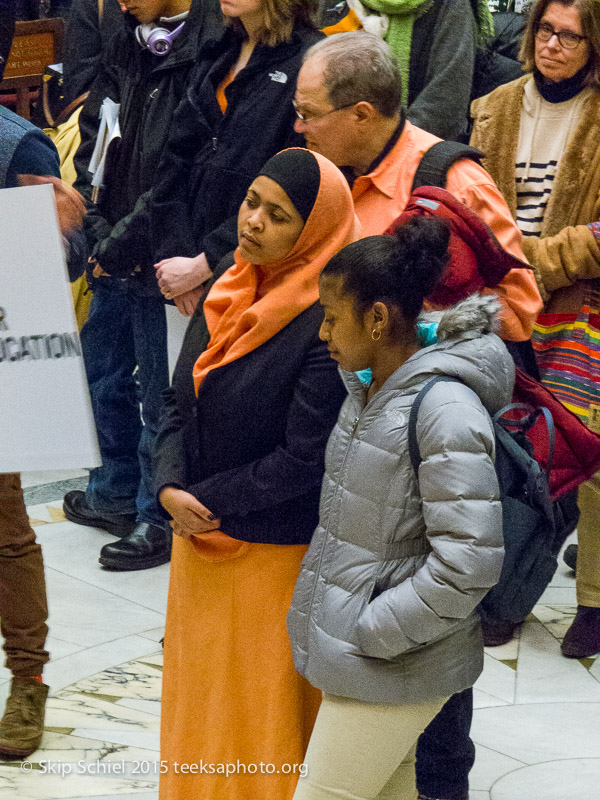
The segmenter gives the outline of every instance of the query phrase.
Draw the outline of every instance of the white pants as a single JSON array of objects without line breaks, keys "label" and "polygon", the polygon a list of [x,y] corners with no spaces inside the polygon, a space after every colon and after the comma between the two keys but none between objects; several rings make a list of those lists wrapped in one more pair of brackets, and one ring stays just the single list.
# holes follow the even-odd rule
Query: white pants
[{"label": "white pants", "polygon": [[413,705],[390,705],[370,704],[330,695],[324,695],[305,758],[306,777],[299,780],[293,800],[413,800],[416,796],[415,767],[415,750],[418,737],[441,709],[447,698],[441,698]]}]

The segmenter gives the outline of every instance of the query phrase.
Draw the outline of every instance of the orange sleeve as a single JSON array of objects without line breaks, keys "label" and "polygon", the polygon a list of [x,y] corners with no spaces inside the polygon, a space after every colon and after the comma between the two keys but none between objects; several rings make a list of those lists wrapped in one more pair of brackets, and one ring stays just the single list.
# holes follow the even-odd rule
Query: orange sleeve
[{"label": "orange sleeve", "polygon": [[[521,234],[502,195],[487,172],[475,162],[458,161],[448,172],[447,189],[480,216],[488,225],[506,250],[527,263],[523,250]],[[524,341],[530,339],[534,322],[542,308],[542,302],[533,271],[526,269],[512,269],[497,287],[486,291],[497,295],[504,307],[500,334],[503,339],[511,341]]]}]

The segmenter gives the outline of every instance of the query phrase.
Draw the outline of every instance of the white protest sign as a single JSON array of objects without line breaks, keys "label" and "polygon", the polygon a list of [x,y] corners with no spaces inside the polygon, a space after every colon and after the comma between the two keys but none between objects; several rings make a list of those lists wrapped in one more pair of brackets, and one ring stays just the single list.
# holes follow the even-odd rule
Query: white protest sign
[{"label": "white protest sign", "polygon": [[0,190],[0,473],[34,470],[66,469],[98,466],[101,462],[96,437],[84,366],[56,214],[52,186],[45,185]]}]

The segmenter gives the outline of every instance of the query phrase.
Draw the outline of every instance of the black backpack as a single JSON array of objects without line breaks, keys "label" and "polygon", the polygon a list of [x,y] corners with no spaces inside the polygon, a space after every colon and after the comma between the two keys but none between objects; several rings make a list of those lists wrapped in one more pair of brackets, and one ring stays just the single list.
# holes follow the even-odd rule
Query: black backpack
[{"label": "black backpack", "polygon": [[[554,447],[554,426],[551,413],[544,407],[535,408],[522,404],[511,404],[497,412],[492,419],[496,442],[496,455],[495,468],[499,483],[503,517],[503,530],[505,557],[499,582],[488,593],[479,605],[479,610],[489,619],[514,623],[522,622],[532,610],[552,578],[557,567],[557,555],[563,539],[556,534],[554,504],[550,497],[549,478]],[[427,383],[418,394],[411,409],[408,426],[408,442],[410,458],[416,477],[421,460],[416,433],[418,412],[423,399],[429,390],[440,381],[461,382],[454,378],[439,375]],[[550,447],[547,470],[543,470],[533,456],[533,448],[526,434],[540,416],[544,417],[548,430]],[[526,413],[519,420],[509,419],[505,416],[515,409]]]}]

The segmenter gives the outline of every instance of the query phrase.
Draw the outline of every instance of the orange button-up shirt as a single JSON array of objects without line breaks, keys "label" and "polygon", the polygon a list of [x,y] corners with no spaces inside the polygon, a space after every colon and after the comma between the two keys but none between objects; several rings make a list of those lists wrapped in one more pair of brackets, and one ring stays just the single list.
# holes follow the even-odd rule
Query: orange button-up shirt
[{"label": "orange button-up shirt", "polygon": [[[372,173],[356,178],[352,191],[356,212],[361,224],[363,236],[382,234],[404,210],[410,197],[413,178],[424,153],[440,139],[408,122],[394,147]],[[461,159],[450,168],[445,189],[478,214],[490,227],[503,247],[512,254],[526,262],[521,243],[521,235],[500,192],[489,174],[478,164],[470,159]],[[484,291],[498,296],[504,307],[500,334],[504,340],[523,341],[530,338],[534,322],[542,307],[542,302],[533,273],[527,269],[511,269],[497,287]]]}]

